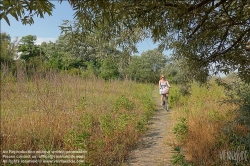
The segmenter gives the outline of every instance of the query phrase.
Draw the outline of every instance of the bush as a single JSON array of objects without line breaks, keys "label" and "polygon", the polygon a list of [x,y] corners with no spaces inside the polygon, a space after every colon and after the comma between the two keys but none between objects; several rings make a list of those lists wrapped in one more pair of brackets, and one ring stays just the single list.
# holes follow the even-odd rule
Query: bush
[{"label": "bush", "polygon": [[[229,99],[224,101],[226,103],[233,103],[237,106],[235,110],[236,114],[236,118],[232,121],[226,124],[224,128],[223,129],[224,133],[228,138],[228,142],[230,146],[230,148],[236,149],[239,147],[244,147],[244,151],[245,150],[250,153],[250,89],[250,85],[242,82],[240,80],[230,83],[225,83],[224,81],[224,84],[220,82],[220,84],[227,87],[227,94],[230,98]],[[250,156],[248,156],[248,161],[250,160]]]}]

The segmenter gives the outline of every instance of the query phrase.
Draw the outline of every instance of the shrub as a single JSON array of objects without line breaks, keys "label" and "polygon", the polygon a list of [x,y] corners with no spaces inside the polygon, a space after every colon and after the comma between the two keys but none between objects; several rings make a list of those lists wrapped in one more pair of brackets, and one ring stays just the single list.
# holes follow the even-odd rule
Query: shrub
[{"label": "shrub", "polygon": [[186,118],[180,118],[178,122],[174,127],[173,129],[174,133],[179,141],[181,141],[181,142],[185,140],[187,136],[188,131],[187,120]]}]

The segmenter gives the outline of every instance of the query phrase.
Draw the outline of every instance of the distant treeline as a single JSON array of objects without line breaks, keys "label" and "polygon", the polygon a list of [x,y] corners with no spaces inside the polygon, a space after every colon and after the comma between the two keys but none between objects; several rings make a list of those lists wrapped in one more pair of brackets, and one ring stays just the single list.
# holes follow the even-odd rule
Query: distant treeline
[{"label": "distant treeline", "polygon": [[133,55],[129,52],[119,50],[112,46],[105,43],[101,46],[90,41],[77,43],[72,44],[67,36],[59,36],[55,42],[44,42],[39,45],[36,44],[36,36],[32,35],[24,36],[19,40],[18,38],[12,40],[9,34],[5,33],[1,33],[1,46],[2,50],[1,57],[1,61],[8,65],[11,69],[14,75],[17,69],[17,65],[21,66],[25,69],[27,73],[31,74],[35,72],[43,72],[49,70],[63,71],[72,74],[77,74],[86,77],[94,75],[106,80],[115,79],[130,79],[138,82],[157,83],[160,75],[162,74],[166,75],[169,80],[175,83],[181,82],[179,76],[180,71],[175,63],[170,57],[166,55],[159,49],[149,50],[139,55]]}]

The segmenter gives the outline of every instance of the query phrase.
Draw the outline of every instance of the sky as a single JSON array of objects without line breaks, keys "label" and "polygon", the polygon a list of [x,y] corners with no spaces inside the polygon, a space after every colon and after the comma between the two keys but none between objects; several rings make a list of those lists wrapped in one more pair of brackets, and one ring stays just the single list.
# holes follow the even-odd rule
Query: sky
[{"label": "sky", "polygon": [[[59,27],[63,22],[63,20],[73,20],[73,13],[74,13],[71,7],[67,1],[62,2],[61,5],[57,0],[52,2],[55,6],[55,8],[52,13],[52,16],[45,15],[45,17],[43,18],[34,17],[34,24],[30,25],[24,25],[20,22],[16,21],[15,18],[10,15],[8,17],[10,21],[10,26],[4,21],[6,20],[1,20],[1,32],[5,32],[11,36],[11,39],[15,39],[17,36],[20,40],[23,36],[31,35],[35,35],[37,37],[36,44],[39,44],[43,42],[43,41],[48,42],[50,41],[55,42],[56,40],[59,36],[61,32]],[[135,53],[139,55],[143,52],[157,48],[157,44],[153,44],[152,40],[151,39],[147,39],[137,45],[137,50],[138,48],[139,53]]]}]

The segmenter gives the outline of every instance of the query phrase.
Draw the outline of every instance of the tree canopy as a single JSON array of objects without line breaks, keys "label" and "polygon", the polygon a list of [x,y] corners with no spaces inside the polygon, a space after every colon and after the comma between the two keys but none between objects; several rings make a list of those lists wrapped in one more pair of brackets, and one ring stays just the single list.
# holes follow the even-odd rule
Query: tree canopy
[{"label": "tree canopy", "polygon": [[15,51],[17,48],[18,43],[18,39],[16,37],[12,42],[11,39],[10,35],[5,32],[2,33],[0,33],[0,48],[1,52],[0,61],[3,62],[12,63],[17,56],[16,51]]},{"label": "tree canopy", "polygon": [[[246,82],[250,82],[250,55],[249,51],[250,35],[250,5],[248,0],[184,0],[145,0],[141,1],[131,0],[106,0],[100,1],[78,0],[68,0],[75,12],[75,20],[73,23],[69,22],[62,26],[62,31],[66,33],[71,32],[76,40],[80,38],[82,41],[87,36],[94,36],[95,41],[106,41],[117,46],[132,48],[131,51],[136,51],[135,44],[139,41],[147,37],[152,38],[154,42],[160,42],[160,49],[172,49],[174,58],[180,60],[180,65],[184,65],[188,75],[193,78],[200,81],[205,81],[209,74],[225,73],[226,74],[232,71],[237,71],[238,75]],[[34,17],[34,14],[41,17],[46,13],[51,15],[54,6],[47,0],[41,2],[32,0],[28,1],[20,0],[16,0],[17,3],[13,4],[13,1],[3,0],[0,5],[2,11],[0,19],[4,18],[7,22],[9,13],[17,19],[20,18],[24,24],[33,22],[23,21],[25,12],[23,11],[29,11],[28,19]]]}]

